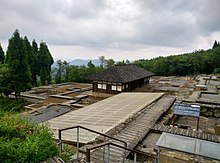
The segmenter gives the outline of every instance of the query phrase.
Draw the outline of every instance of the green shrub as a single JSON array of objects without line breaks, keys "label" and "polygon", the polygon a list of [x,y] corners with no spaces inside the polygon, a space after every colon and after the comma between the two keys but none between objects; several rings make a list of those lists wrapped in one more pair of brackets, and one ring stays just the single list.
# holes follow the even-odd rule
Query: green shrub
[{"label": "green shrub", "polygon": [[72,156],[77,152],[77,148],[74,146],[67,144],[63,143],[62,146],[63,146],[63,150],[66,151],[61,154],[61,158],[66,162],[67,162],[71,159],[71,155]]},{"label": "green shrub", "polygon": [[215,74],[220,73],[220,68],[215,68],[213,72]]},{"label": "green shrub", "polygon": [[20,119],[18,115],[13,115],[5,114],[4,116],[0,117],[0,162],[22,162],[38,162],[49,159],[50,158],[58,154],[58,150],[56,145],[52,137],[52,133],[50,131],[46,126],[42,125],[40,125],[32,124],[26,121]]}]

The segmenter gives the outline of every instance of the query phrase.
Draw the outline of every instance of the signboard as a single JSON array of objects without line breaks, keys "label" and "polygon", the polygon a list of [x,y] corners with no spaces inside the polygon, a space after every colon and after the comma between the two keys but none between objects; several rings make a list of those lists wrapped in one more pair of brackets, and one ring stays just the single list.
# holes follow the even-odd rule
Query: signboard
[{"label": "signboard", "polygon": [[196,105],[187,104],[179,103],[177,104],[175,104],[174,107],[174,114],[178,115],[191,116],[195,117],[199,117],[200,113],[200,106]]}]

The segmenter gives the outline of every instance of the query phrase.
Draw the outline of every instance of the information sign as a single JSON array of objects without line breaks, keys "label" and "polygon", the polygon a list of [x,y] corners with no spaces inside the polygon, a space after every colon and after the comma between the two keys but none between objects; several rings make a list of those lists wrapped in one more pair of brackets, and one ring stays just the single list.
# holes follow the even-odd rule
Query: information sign
[{"label": "information sign", "polygon": [[200,106],[196,105],[186,104],[181,103],[179,104],[175,104],[174,107],[174,114],[177,115],[183,115],[188,116],[199,117],[200,113]]}]

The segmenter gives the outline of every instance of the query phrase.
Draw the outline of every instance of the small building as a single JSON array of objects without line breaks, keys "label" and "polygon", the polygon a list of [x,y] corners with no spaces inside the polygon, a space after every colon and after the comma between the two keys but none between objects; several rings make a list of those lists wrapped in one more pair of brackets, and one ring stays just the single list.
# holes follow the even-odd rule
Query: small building
[{"label": "small building", "polygon": [[87,79],[92,81],[93,88],[93,92],[97,92],[115,94],[122,92],[129,92],[139,87],[141,87],[148,84],[150,79],[150,77],[154,75],[154,73],[147,71],[144,69],[138,66],[133,64],[128,64],[130,65],[116,65],[108,69],[102,71],[98,73],[88,76]]}]

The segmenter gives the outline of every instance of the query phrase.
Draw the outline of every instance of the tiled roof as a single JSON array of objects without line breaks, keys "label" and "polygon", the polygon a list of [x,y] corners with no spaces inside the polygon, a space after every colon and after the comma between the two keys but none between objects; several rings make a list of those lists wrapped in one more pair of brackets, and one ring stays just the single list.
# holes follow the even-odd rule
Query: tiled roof
[{"label": "tiled roof", "polygon": [[125,83],[148,77],[152,76],[155,74],[153,73],[148,71],[136,65],[132,64],[127,64],[129,65],[117,65],[110,68],[102,71],[98,73],[88,76],[87,79],[91,80],[113,82],[120,82]]}]

